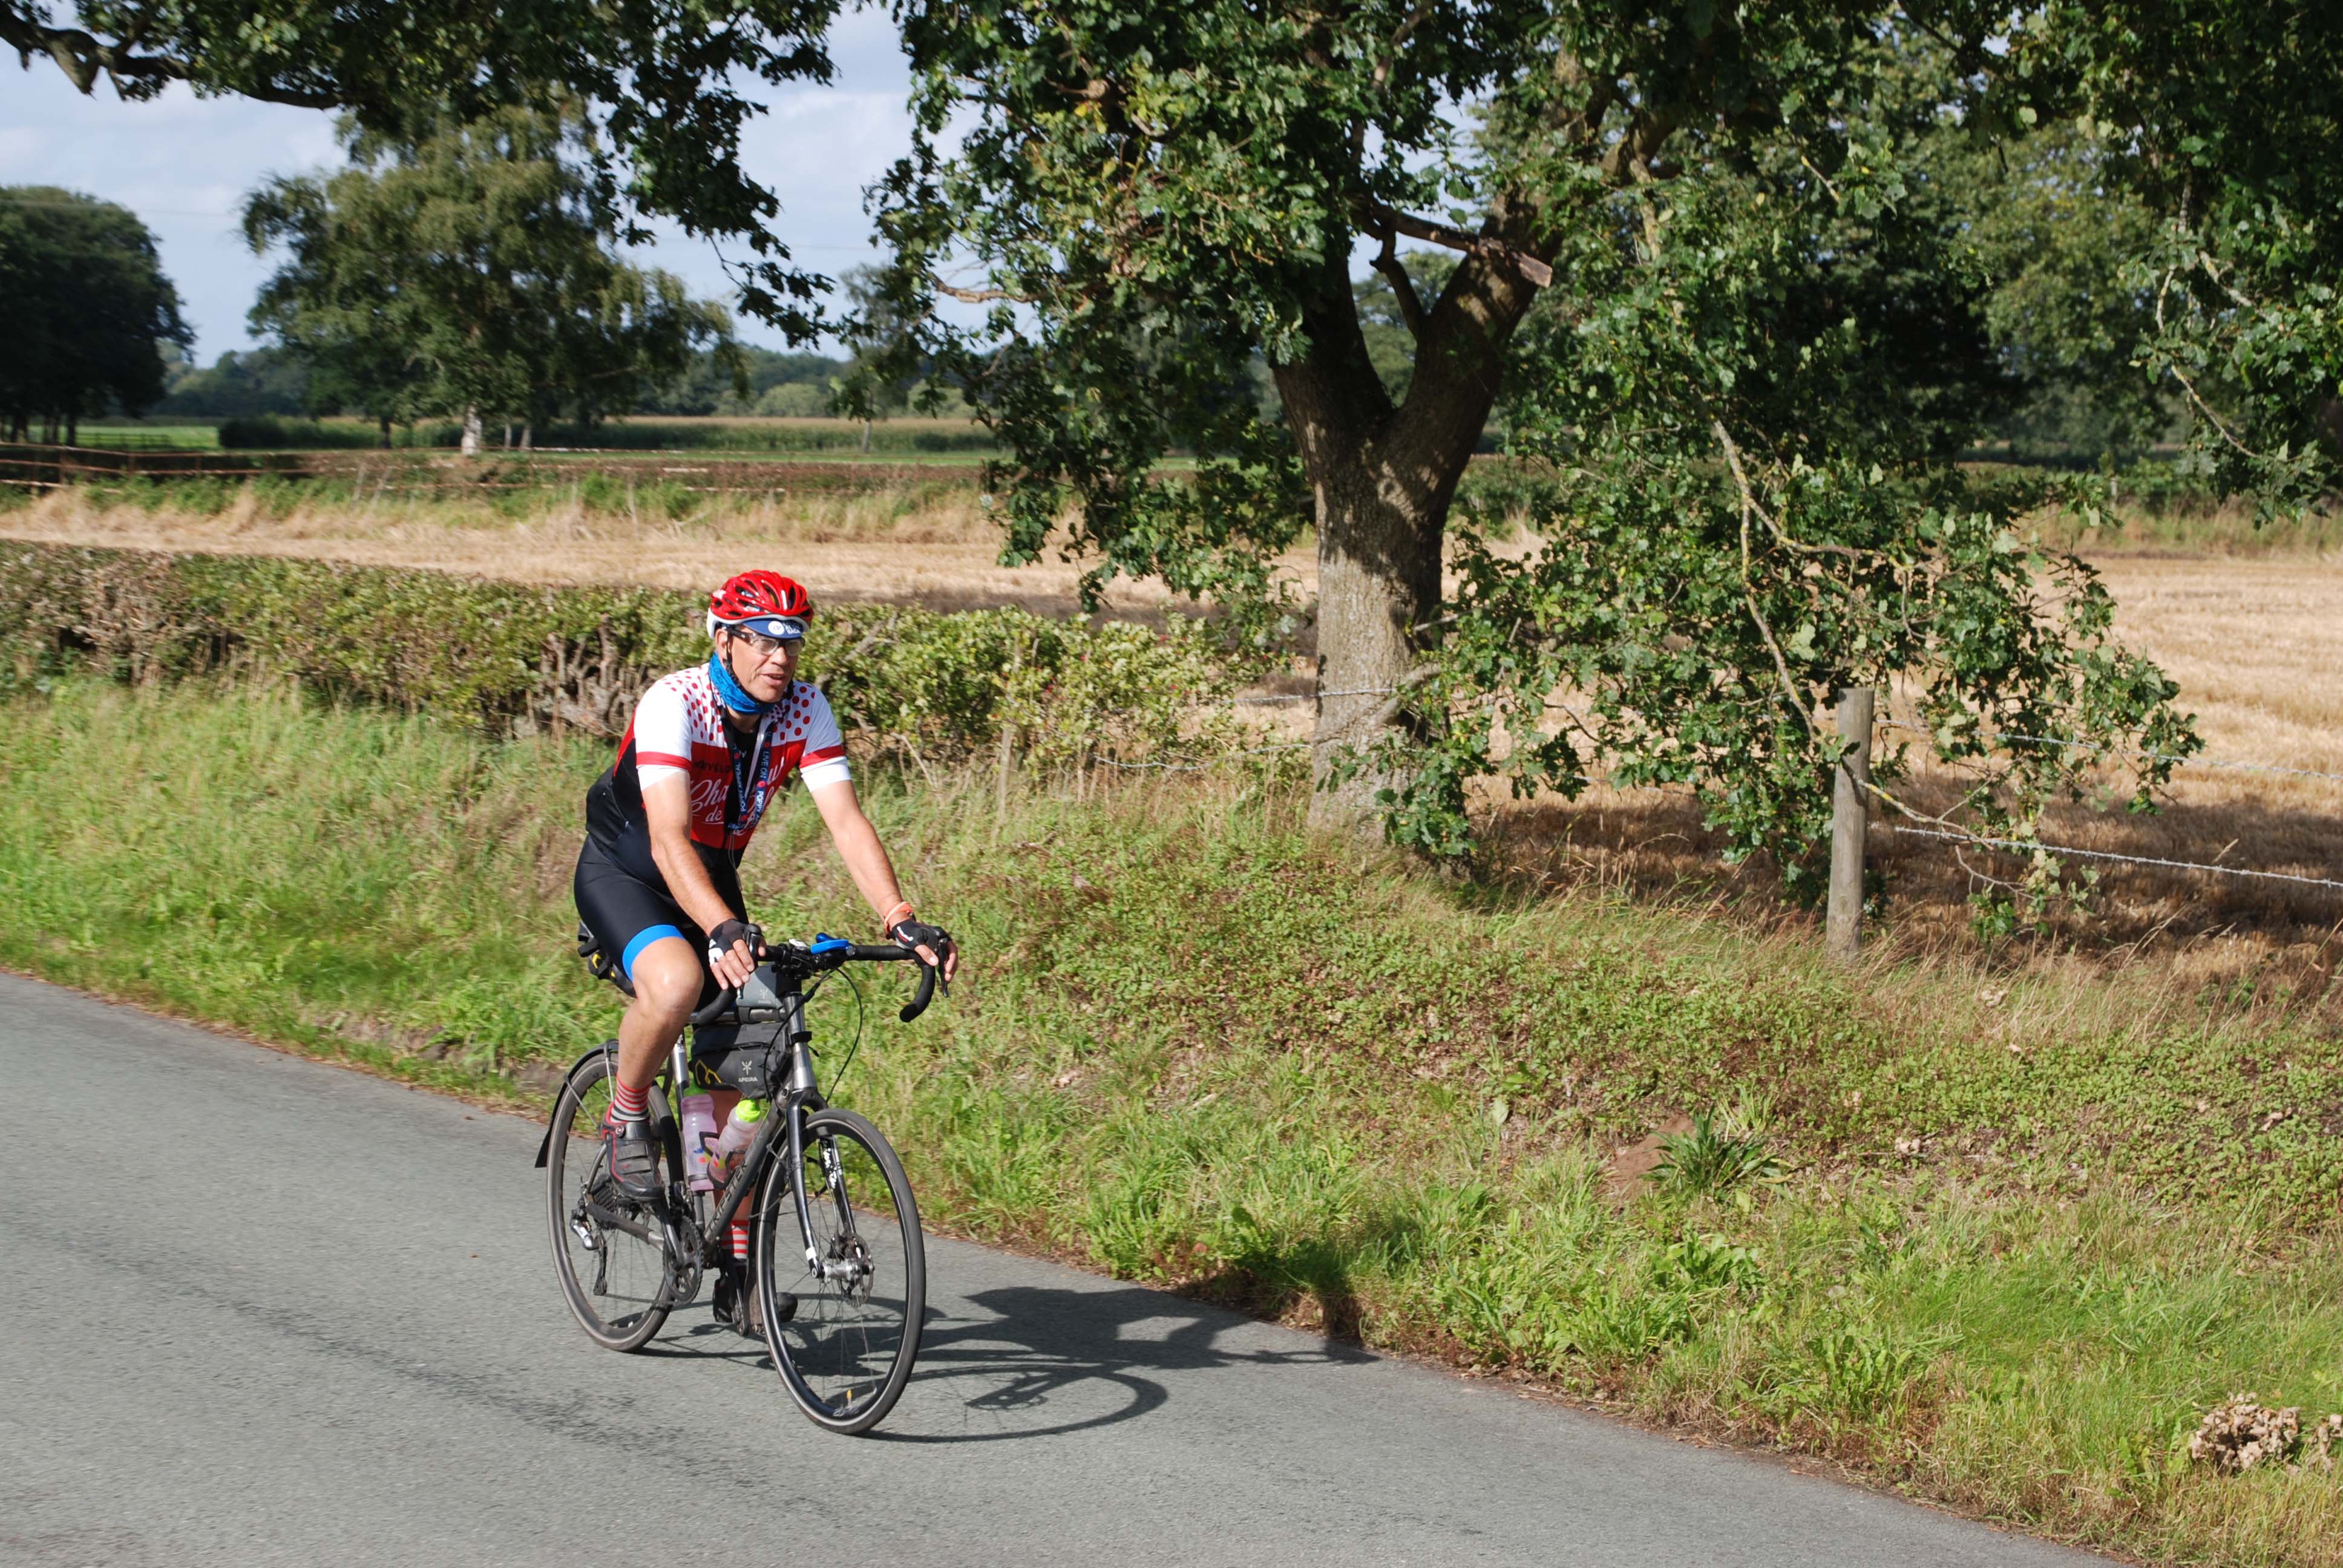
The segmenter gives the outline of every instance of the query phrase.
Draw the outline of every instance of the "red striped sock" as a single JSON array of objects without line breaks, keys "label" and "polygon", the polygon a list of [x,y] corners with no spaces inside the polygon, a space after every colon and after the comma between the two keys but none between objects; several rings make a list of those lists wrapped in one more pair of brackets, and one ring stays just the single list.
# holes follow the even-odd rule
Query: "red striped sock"
[{"label": "red striped sock", "polygon": [[749,1232],[747,1221],[736,1220],[730,1227],[730,1237],[732,1251],[735,1261],[745,1264],[749,1257]]},{"label": "red striped sock", "polygon": [[648,1086],[631,1087],[614,1080],[611,1086],[611,1112],[616,1119],[623,1121],[639,1121],[646,1118],[648,1108]]}]

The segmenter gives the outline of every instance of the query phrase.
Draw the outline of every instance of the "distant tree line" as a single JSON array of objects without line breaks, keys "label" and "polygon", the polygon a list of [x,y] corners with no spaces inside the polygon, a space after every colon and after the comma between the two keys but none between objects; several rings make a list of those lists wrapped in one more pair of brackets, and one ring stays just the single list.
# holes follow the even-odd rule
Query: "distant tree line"
[{"label": "distant tree line", "polygon": [[[809,352],[783,352],[749,344],[738,347],[745,394],[713,351],[699,350],[682,374],[670,383],[647,388],[625,412],[646,416],[809,417],[830,414],[833,382],[850,367],[847,360]],[[320,384],[315,396],[309,362],[298,350],[273,345],[247,350],[226,350],[211,366],[200,366],[183,356],[168,356],[168,388],[149,411],[154,415],[201,418],[331,416],[360,412],[359,408],[332,400]]]},{"label": "distant tree line", "polygon": [[[689,300],[671,275],[632,267],[610,252],[558,116],[508,116],[478,126],[447,126],[403,141],[350,135],[351,166],[336,175],[275,180],[247,205],[247,233],[287,253],[251,318],[275,343],[197,365],[150,233],[125,208],[50,186],[0,189],[0,299],[21,303],[17,349],[0,370],[0,417],[12,437],[70,437],[92,417],[140,413],[207,418],[357,415],[389,421],[574,417],[585,426],[608,415],[814,417],[846,411],[880,417],[910,407],[924,380],[889,358],[901,325],[867,268],[840,280],[857,335],[850,358],[737,344],[720,307]],[[1973,437],[2033,458],[2127,462],[2188,427],[2185,400],[2137,372],[2154,303],[2118,275],[2153,220],[2096,166],[2104,154],[2071,130],[2050,130],[2009,150],[1946,138],[1930,174],[1957,210],[1988,287],[1978,297],[2002,390],[1977,408]],[[1403,402],[1414,374],[1415,341],[1388,267],[1352,282],[1367,358],[1392,397]],[[1415,249],[1394,256],[1417,299],[1438,296],[1456,265],[1453,252]],[[1275,419],[1279,413],[1265,359],[1231,390]],[[1491,418],[1501,432],[1508,413],[1501,397]]]}]

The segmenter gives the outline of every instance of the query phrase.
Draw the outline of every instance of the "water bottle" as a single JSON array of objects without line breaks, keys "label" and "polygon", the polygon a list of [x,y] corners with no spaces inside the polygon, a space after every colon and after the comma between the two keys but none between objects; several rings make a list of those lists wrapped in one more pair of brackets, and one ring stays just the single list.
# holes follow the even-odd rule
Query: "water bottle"
[{"label": "water bottle", "polygon": [[757,1134],[767,1110],[764,1101],[743,1098],[736,1106],[720,1136],[714,1142],[709,1151],[709,1166],[711,1181],[720,1186],[737,1171]]},{"label": "water bottle", "polygon": [[711,1095],[703,1090],[687,1093],[682,1100],[682,1138],[689,1190],[704,1192],[715,1190],[716,1180],[710,1173],[710,1151],[718,1137]]}]

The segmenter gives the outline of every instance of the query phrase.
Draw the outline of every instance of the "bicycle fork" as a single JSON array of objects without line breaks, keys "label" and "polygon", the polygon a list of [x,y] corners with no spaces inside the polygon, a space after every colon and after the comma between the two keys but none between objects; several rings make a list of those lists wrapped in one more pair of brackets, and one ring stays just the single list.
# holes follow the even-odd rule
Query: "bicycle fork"
[{"label": "bicycle fork", "polygon": [[[813,1277],[825,1282],[859,1282],[866,1270],[859,1257],[823,1258],[814,1241],[816,1233],[810,1211],[814,1198],[801,1174],[804,1171],[804,1114],[808,1105],[820,1109],[819,1096],[809,1091],[794,1097],[788,1127],[789,1169],[792,1173],[791,1194],[804,1241],[807,1267]],[[834,1142],[824,1142],[820,1151],[823,1197],[838,1205],[842,1232],[852,1234],[851,1218],[844,1191],[841,1164]]]}]

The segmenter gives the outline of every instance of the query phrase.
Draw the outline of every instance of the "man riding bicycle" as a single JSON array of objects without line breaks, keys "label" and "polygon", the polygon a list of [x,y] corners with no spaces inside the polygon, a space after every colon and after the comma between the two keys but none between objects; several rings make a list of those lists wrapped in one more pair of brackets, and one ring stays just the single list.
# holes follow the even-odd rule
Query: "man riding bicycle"
[{"label": "man riding bicycle", "polygon": [[[801,778],[850,874],[886,934],[951,979],[959,959],[948,932],[917,919],[876,832],[858,803],[838,725],[820,690],[794,678],[799,649],[813,613],[809,594],[799,583],[767,570],[737,574],[711,595],[707,624],[714,645],[709,663],[664,676],[641,697],[613,766],[587,792],[587,838],[578,860],[573,888],[579,916],[602,950],[623,970],[634,994],[620,1023],[615,1076],[603,1131],[612,1178],[629,1198],[648,1202],[660,1192],[657,1151],[648,1126],[647,1091],[677,1037],[705,997],[747,980],[761,954],[752,951],[737,867],[771,798]],[[747,1216],[732,1225],[733,1268],[718,1281],[717,1311],[729,1320],[744,1319]],[[716,1096],[719,1126],[738,1096]]]}]

